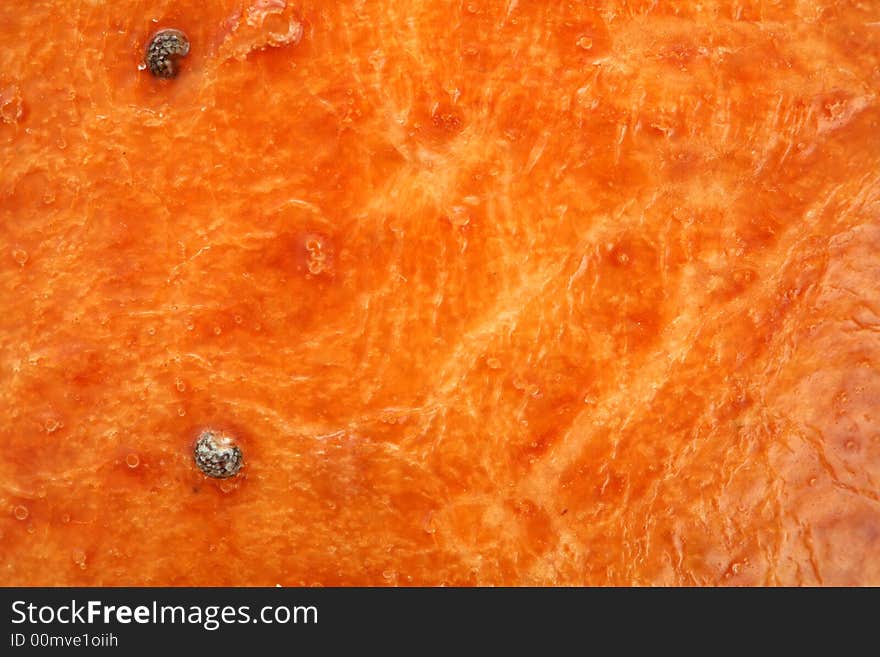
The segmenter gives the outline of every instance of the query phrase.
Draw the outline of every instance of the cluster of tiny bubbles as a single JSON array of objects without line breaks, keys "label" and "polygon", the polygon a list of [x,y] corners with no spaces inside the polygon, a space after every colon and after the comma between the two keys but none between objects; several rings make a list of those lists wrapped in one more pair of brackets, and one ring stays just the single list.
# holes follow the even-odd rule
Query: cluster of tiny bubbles
[{"label": "cluster of tiny bubbles", "polygon": [[87,556],[84,550],[77,548],[72,551],[71,556],[74,563],[78,565],[81,569],[85,569],[86,567]]},{"label": "cluster of tiny bubbles", "polygon": [[23,267],[27,263],[29,256],[26,250],[19,248],[17,248],[12,250],[12,258],[19,266]]},{"label": "cluster of tiny bubbles", "polygon": [[326,260],[326,255],[323,250],[323,244],[318,238],[310,238],[306,243],[306,248],[309,253],[307,267],[310,273],[316,275],[324,271]]}]

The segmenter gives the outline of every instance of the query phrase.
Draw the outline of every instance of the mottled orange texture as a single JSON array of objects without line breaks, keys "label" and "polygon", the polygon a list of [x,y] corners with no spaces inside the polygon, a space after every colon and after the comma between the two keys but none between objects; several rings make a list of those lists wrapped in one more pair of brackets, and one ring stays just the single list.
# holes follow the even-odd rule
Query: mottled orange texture
[{"label": "mottled orange texture", "polygon": [[[833,0],[347,1],[4,0],[0,16],[0,585],[880,584],[880,3]],[[234,435],[246,457],[242,475],[210,481],[193,464],[193,442],[206,427]],[[150,36],[163,27],[184,30],[192,45],[175,80],[158,80],[140,66]]]}]

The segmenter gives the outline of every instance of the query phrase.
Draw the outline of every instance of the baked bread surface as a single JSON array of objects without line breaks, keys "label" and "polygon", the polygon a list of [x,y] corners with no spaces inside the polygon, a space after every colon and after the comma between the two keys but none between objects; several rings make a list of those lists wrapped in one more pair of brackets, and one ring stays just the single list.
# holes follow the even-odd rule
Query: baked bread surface
[{"label": "baked bread surface", "polygon": [[[524,2],[207,0],[199,2],[0,2],[0,512],[0,583],[7,585],[522,585],[880,584],[880,204],[880,104],[880,3],[810,0]],[[245,467],[229,480],[210,480],[193,464],[193,441],[207,428],[236,437]],[[162,27],[183,30],[192,45],[173,79],[157,79],[140,65],[151,36]]]}]

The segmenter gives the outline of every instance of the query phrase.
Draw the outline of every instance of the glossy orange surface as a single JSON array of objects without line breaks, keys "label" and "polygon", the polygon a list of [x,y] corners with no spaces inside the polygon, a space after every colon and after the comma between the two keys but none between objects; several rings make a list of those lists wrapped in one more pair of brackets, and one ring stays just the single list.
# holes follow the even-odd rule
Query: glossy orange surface
[{"label": "glossy orange surface", "polygon": [[[880,101],[880,3],[835,0],[625,1],[563,2],[377,0],[373,2],[5,0],[0,9],[0,585],[880,584]],[[245,456],[244,474],[222,483],[205,478],[192,463],[192,442],[205,426],[236,434]],[[192,43],[178,78],[164,82],[139,69],[148,39],[163,26],[183,29]]]}]

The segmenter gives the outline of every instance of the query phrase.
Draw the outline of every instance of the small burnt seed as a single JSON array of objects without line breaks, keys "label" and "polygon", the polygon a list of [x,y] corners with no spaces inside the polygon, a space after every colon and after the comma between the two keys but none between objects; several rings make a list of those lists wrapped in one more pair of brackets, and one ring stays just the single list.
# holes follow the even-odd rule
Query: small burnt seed
[{"label": "small burnt seed", "polygon": [[230,436],[209,429],[202,432],[196,442],[193,452],[195,463],[204,474],[212,478],[223,479],[235,476],[241,469],[243,465],[243,455],[241,450]]},{"label": "small burnt seed", "polygon": [[156,33],[151,39],[148,44],[145,56],[145,65],[155,77],[167,79],[176,77],[178,73],[178,60],[189,53],[190,45],[188,38],[182,31],[175,29],[164,29]]}]

